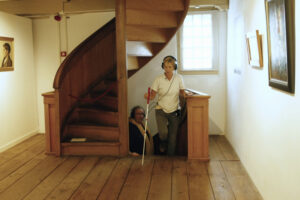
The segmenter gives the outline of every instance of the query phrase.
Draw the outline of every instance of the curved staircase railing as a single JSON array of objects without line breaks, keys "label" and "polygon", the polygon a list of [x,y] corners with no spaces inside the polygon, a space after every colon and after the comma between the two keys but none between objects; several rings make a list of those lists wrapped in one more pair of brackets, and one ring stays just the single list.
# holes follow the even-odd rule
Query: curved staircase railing
[{"label": "curved staircase railing", "polygon": [[[60,66],[56,74],[53,86],[55,90],[56,108],[57,121],[56,126],[56,132],[59,132],[60,143],[62,143],[68,131],[66,127],[68,122],[74,120],[75,117],[74,110],[79,104],[78,99],[72,98],[72,96],[81,97],[87,96],[96,86],[110,74],[110,75],[115,72],[116,64],[115,19],[113,19],[89,37],[73,50]],[[114,73],[112,80],[117,77]],[[63,154],[63,149],[61,146],[60,150]]]}]

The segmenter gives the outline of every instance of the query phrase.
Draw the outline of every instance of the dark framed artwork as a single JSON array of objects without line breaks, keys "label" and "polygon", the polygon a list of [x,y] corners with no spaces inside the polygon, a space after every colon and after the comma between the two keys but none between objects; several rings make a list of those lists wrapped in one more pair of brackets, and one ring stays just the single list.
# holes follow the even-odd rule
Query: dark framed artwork
[{"label": "dark framed artwork", "polygon": [[269,85],[276,88],[292,93],[294,93],[295,81],[295,45],[294,4],[294,0],[265,0],[265,1],[267,28],[268,53],[269,73]]},{"label": "dark framed artwork", "polygon": [[0,35],[0,49],[1,47],[0,54],[0,72],[3,71],[13,71],[14,69],[14,38],[5,37],[1,37]]}]

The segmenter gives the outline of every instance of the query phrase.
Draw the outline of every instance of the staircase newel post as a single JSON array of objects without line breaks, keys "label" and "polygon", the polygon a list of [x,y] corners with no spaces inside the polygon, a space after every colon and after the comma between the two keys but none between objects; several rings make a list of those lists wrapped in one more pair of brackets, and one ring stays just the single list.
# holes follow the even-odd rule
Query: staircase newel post
[{"label": "staircase newel post", "polygon": [[120,144],[121,142],[120,149],[120,155],[124,156],[128,155],[129,150],[128,129],[128,110],[127,106],[128,102],[127,97],[127,63],[126,58],[127,60],[126,47],[126,27],[125,29],[126,21],[126,0],[116,0],[116,51],[117,69],[118,91],[118,106],[119,118]]},{"label": "staircase newel post", "polygon": [[55,155],[57,156],[61,156],[61,146],[60,125],[61,127],[60,118],[60,106],[59,89],[55,89],[55,94],[54,92],[55,98],[55,133],[53,138],[54,142],[55,150]]}]

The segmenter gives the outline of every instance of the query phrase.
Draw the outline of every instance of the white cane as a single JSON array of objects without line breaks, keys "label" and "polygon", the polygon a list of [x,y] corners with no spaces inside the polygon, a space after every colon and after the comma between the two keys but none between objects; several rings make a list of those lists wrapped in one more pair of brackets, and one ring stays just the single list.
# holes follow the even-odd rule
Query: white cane
[{"label": "white cane", "polygon": [[147,104],[146,112],[145,123],[144,139],[143,148],[142,163],[142,167],[144,163],[144,161],[145,147],[145,143],[147,135],[146,133],[147,129],[148,115],[149,104],[150,98],[150,86],[148,89]]}]

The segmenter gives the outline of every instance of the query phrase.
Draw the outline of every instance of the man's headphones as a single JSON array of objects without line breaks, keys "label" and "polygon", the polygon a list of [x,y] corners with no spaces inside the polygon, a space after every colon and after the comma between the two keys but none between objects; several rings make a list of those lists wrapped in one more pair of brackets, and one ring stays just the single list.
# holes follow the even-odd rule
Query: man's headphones
[{"label": "man's headphones", "polygon": [[174,57],[170,55],[166,56],[163,60],[162,65],[162,69],[164,69],[164,63],[168,60],[169,63],[170,61],[170,59],[174,61],[174,70],[177,70],[177,59]]}]

